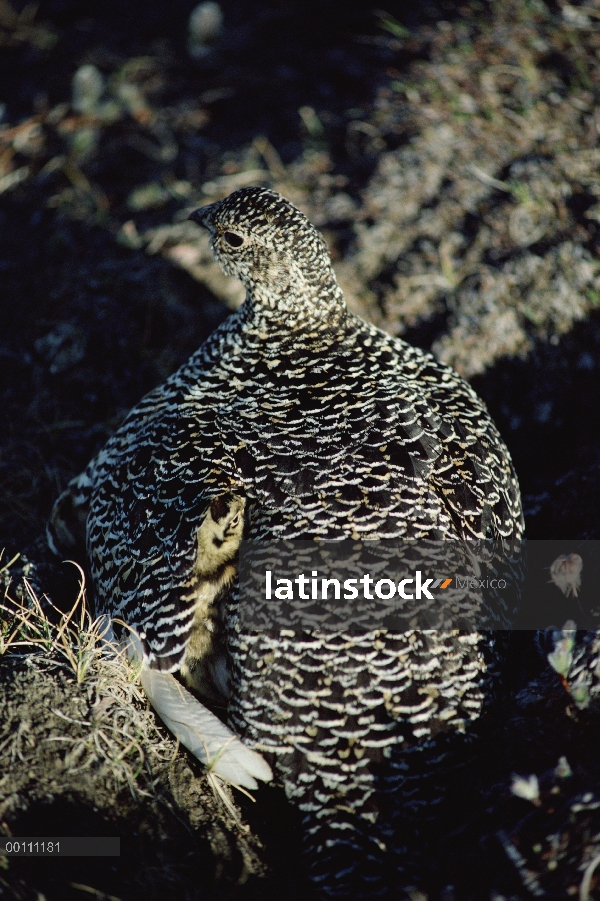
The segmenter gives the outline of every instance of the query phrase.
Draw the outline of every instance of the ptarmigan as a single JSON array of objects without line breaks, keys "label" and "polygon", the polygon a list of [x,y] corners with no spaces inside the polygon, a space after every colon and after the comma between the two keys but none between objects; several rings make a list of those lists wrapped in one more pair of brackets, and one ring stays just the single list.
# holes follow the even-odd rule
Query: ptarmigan
[{"label": "ptarmigan", "polygon": [[[412,796],[410,760],[418,747],[436,757],[438,736],[462,731],[483,709],[497,656],[492,633],[424,632],[302,633],[241,631],[229,591],[234,554],[227,555],[228,576],[212,589],[203,564],[206,550],[202,530],[210,511],[226,516],[232,504],[245,505],[246,536],[256,538],[520,538],[523,528],[519,488],[507,450],[479,397],[450,367],[355,317],[346,306],[322,237],[301,212],[274,191],[250,186],[197,211],[190,217],[209,231],[216,256],[224,271],[241,279],[248,293],[244,304],[221,325],[183,367],[134,407],[112,439],[58,500],[49,535],[69,535],[61,510],[80,511],[87,507],[87,547],[99,611],[123,618],[141,636],[146,674],[192,673],[217,674],[210,690],[228,696],[230,723],[239,737],[266,756],[287,793],[304,812],[311,874],[324,893],[342,895],[382,883],[380,868],[394,836],[379,827],[381,797],[398,796],[408,811]],[[202,667],[189,639],[207,619],[207,598],[221,610],[220,647],[211,654],[214,665]],[[242,784],[271,775],[252,760],[233,781]],[[380,791],[385,773],[392,789]]]}]

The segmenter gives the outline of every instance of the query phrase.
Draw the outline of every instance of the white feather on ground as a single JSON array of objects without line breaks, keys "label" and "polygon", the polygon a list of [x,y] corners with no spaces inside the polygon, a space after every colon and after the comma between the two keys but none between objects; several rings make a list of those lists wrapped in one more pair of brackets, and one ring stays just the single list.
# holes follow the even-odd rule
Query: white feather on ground
[{"label": "white feather on ground", "polygon": [[150,703],[163,722],[176,738],[215,775],[237,788],[258,789],[257,779],[267,782],[272,780],[272,770],[261,755],[244,745],[236,735],[177,681],[173,675],[152,669],[142,657],[141,642],[135,633],[131,633],[127,649],[128,657],[141,662],[140,681]]}]

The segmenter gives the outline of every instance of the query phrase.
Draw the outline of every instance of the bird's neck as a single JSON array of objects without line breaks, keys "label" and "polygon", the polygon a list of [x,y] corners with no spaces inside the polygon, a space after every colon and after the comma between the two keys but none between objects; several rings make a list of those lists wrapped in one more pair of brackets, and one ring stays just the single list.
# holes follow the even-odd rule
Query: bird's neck
[{"label": "bird's neck", "polygon": [[280,271],[277,278],[264,283],[254,283],[248,291],[245,303],[247,317],[255,325],[269,327],[279,325],[291,329],[301,328],[311,330],[330,329],[343,322],[348,314],[348,309],[341,289],[336,280],[332,270],[313,274],[297,271]]}]

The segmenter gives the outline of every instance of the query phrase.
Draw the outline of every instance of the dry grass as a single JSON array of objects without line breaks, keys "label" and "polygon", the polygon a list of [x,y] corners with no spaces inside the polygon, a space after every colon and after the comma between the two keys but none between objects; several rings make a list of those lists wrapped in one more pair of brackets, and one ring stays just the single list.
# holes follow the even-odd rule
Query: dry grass
[{"label": "dry grass", "polygon": [[[55,743],[64,751],[63,763],[70,777],[89,769],[104,770],[116,790],[126,784],[134,798],[152,791],[152,776],[171,764],[177,752],[177,743],[158,727],[137,679],[138,667],[129,662],[123,650],[103,642],[103,619],[92,620],[86,604],[85,577],[79,566],[80,574],[79,592],[71,609],[66,613],[61,612],[45,597],[39,598],[27,580],[23,580],[27,596],[25,601],[16,600],[8,594],[0,605],[0,658],[23,662],[41,671],[62,671],[71,674],[82,698],[86,703],[88,715],[82,719],[70,716],[58,709],[51,709],[49,718],[59,727],[44,737],[44,742]],[[23,729],[19,728],[0,748],[0,769],[3,762],[13,763],[17,757],[24,763],[22,748]],[[2,568],[8,569],[16,557]],[[75,726],[75,734],[66,726]]]},{"label": "dry grass", "polygon": [[[72,816],[125,838],[132,857],[119,864],[123,898],[145,897],[150,901],[169,901],[176,898],[200,899],[198,887],[189,883],[190,867],[204,873],[208,884],[244,885],[251,875],[264,876],[260,845],[242,824],[228,789],[202,773],[186,755],[178,753],[178,743],[157,721],[138,680],[139,665],[128,660],[125,650],[106,640],[104,619],[93,620],[87,607],[84,575],[80,568],[79,590],[70,611],[63,613],[34,587],[38,575],[33,568],[29,580],[15,557],[3,565],[0,552],[0,580],[7,584],[3,602],[0,597],[0,835],[20,835],[20,823],[50,815],[58,834],[70,834]],[[105,898],[114,897],[104,888],[104,865],[100,862],[89,870],[89,886],[67,880],[67,886]],[[0,877],[0,896],[4,886],[25,892],[20,875],[9,870],[6,884]],[[36,874],[31,874],[31,890],[44,887],[35,885]]]},{"label": "dry grass", "polygon": [[[156,720],[138,679],[140,662],[129,658],[123,645],[106,641],[107,616],[92,619],[86,601],[85,575],[79,564],[69,560],[78,570],[80,578],[77,597],[68,613],[61,612],[45,595],[40,599],[27,578],[22,578],[22,601],[7,595],[0,605],[0,657],[23,661],[40,670],[62,670],[70,673],[88,708],[87,715],[82,718],[69,716],[57,708],[50,711],[59,727],[68,725],[76,727],[76,734],[67,734],[62,727],[43,738],[43,742],[56,744],[64,753],[63,764],[70,777],[88,770],[104,771],[114,791],[127,784],[133,798],[154,795],[155,783],[162,780],[177,756],[179,744]],[[206,773],[207,782],[221,809],[225,808],[236,824],[245,830],[231,796],[231,791],[209,767]],[[12,765],[17,757],[25,763],[21,750],[23,731],[20,723],[15,733],[0,746],[0,770],[5,756]],[[18,554],[0,569],[0,574],[7,572],[18,559]],[[244,795],[254,800],[248,791],[240,789]]]}]

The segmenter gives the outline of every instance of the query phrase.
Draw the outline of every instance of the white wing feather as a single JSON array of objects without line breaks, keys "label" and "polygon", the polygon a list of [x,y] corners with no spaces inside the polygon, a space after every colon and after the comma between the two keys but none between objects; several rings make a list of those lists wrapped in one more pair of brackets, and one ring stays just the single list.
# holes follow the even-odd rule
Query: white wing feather
[{"label": "white wing feather", "polygon": [[[256,778],[266,782],[272,780],[272,770],[261,755],[244,745],[237,736],[177,681],[173,675],[151,669],[146,662],[142,661],[140,676],[142,686],[152,706],[175,737],[213,773],[234,786],[249,789],[258,789]],[[141,659],[142,655],[141,643],[136,635],[132,633],[128,651],[129,656]]]}]

